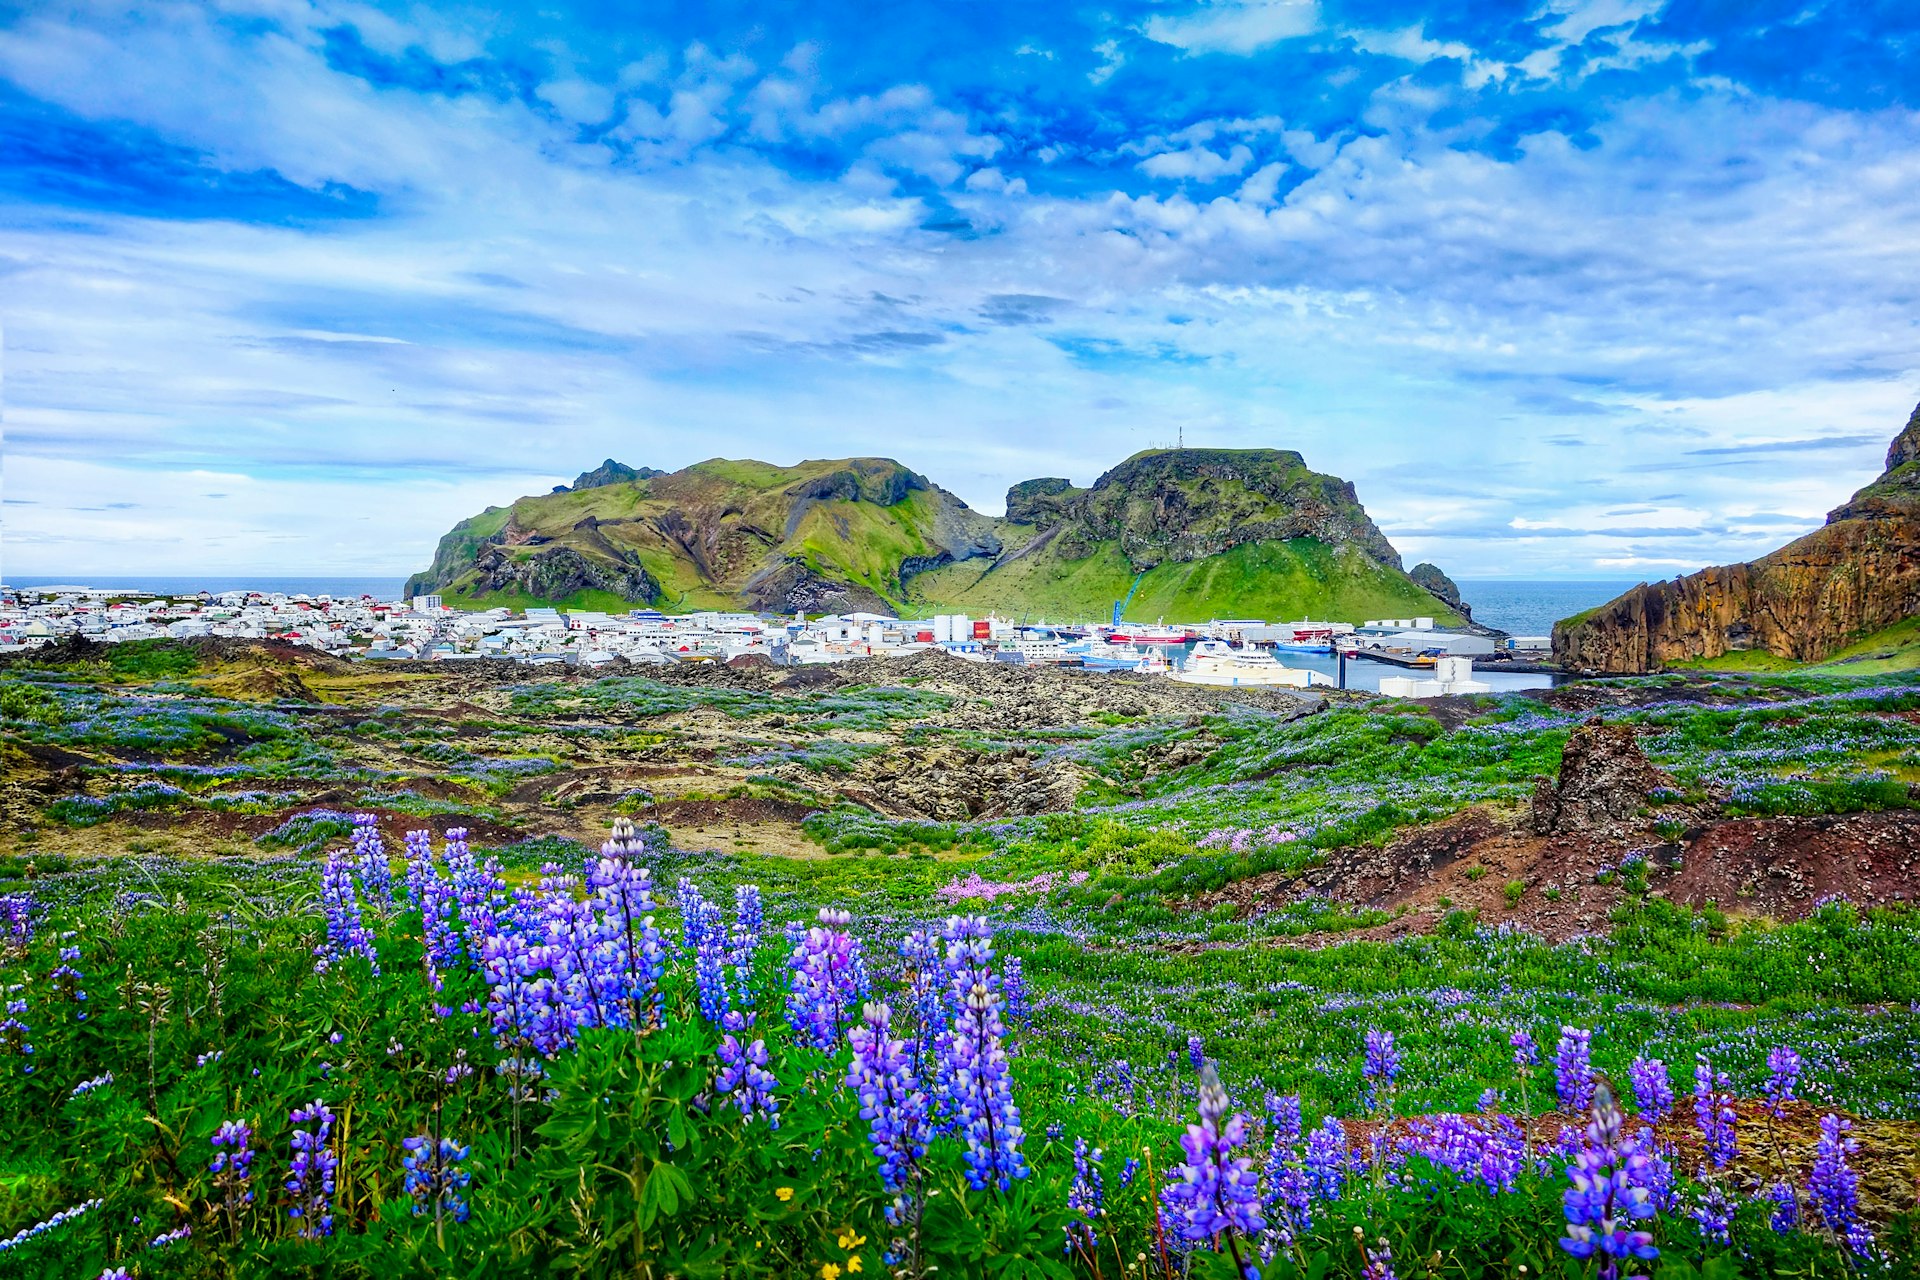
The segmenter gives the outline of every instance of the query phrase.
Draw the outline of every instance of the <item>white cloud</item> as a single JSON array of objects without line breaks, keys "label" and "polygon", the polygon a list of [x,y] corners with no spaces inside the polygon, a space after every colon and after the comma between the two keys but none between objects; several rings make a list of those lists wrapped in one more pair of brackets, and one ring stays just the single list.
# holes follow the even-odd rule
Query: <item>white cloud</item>
[{"label": "white cloud", "polygon": [[1136,167],[1150,176],[1163,179],[1209,182],[1244,172],[1253,160],[1253,153],[1245,144],[1237,144],[1225,155],[1200,147],[1161,153],[1141,161]]},{"label": "white cloud", "polygon": [[1255,205],[1266,205],[1273,201],[1280,180],[1290,166],[1283,162],[1273,162],[1260,167],[1245,181],[1236,193],[1236,199],[1242,202]]},{"label": "white cloud", "polygon": [[1320,14],[1317,0],[1216,0],[1189,14],[1177,16],[1155,15],[1139,29],[1149,40],[1180,48],[1190,53],[1221,53],[1246,55],[1282,41],[1313,33],[1320,28]]},{"label": "white cloud", "polygon": [[1427,38],[1423,24],[1394,30],[1378,30],[1356,29],[1343,30],[1341,34],[1352,40],[1357,47],[1367,52],[1394,57],[1422,64],[1442,58],[1455,58],[1467,63],[1475,57],[1471,46],[1455,41],[1437,41]]}]

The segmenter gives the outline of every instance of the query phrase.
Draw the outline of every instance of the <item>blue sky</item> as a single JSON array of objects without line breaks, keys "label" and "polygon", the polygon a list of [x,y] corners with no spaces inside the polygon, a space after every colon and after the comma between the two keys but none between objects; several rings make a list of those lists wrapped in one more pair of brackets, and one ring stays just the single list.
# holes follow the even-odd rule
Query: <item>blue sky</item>
[{"label": "blue sky", "polygon": [[1556,0],[1448,6],[1296,0],[1078,4],[549,4],[491,9],[276,1],[183,5],[0,5],[0,321],[5,322],[5,563],[11,573],[407,572],[454,519],[613,458],[670,469],[707,457],[894,456],[995,514],[1010,482],[1054,473],[1085,482],[1135,449],[1169,443],[1297,448],[1314,467],[1348,477],[1399,549],[1462,576],[1663,576],[1777,547],[1866,481],[1920,393],[1920,77],[1920,6],[1888,0]]}]

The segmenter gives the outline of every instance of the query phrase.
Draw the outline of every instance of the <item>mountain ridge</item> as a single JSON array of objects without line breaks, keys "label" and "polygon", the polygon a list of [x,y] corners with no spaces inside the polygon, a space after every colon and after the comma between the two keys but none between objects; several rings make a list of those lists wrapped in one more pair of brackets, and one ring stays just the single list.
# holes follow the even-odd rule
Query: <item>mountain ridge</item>
[{"label": "mountain ridge", "polygon": [[890,458],[811,459],[785,467],[751,460],[710,459],[669,473],[607,461],[576,483],[462,520],[440,540],[431,565],[407,583],[411,593],[436,592],[463,606],[542,601],[609,607],[646,603],[665,609],[742,607],[771,612],[952,609],[1105,617],[1114,601],[1131,598],[1167,617],[1327,615],[1335,607],[1372,616],[1429,615],[1453,623],[1465,614],[1439,590],[1414,580],[1345,480],[1311,471],[1294,450],[1142,450],[1082,488],[1059,476],[1024,481],[1009,488],[1007,517],[986,516],[918,472]]}]

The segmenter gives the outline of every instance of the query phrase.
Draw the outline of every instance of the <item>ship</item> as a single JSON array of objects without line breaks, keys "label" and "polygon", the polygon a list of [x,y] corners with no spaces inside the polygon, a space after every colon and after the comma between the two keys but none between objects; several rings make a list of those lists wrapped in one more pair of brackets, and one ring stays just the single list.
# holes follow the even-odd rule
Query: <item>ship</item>
[{"label": "ship", "polygon": [[1236,650],[1223,642],[1208,640],[1197,645],[1180,670],[1169,673],[1169,678],[1182,683],[1231,687],[1268,686],[1303,688],[1334,683],[1331,678],[1320,672],[1286,667],[1269,653],[1258,649]]}]

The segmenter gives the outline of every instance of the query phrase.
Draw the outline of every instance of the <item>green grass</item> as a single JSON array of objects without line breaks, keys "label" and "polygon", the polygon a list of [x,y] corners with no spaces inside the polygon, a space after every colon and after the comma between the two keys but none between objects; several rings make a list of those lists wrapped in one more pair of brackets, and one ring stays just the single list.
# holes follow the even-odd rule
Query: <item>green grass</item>
[{"label": "green grass", "polygon": [[1830,672],[1852,676],[1873,676],[1920,669],[1920,617],[1909,618],[1854,642],[1821,662],[1807,663],[1781,657],[1764,650],[1737,650],[1718,657],[1672,664],[1678,669],[1766,674]]},{"label": "green grass", "polygon": [[1102,618],[1133,589],[1123,617],[1130,621],[1202,621],[1217,617],[1312,618],[1357,622],[1384,617],[1430,616],[1443,625],[1459,624],[1459,616],[1411,580],[1353,549],[1338,549],[1310,537],[1279,543],[1246,543],[1197,561],[1164,563],[1146,572],[1134,590],[1134,572],[1117,547],[1107,546],[1080,560],[1063,560],[1049,548],[990,571],[975,563],[947,566],[917,577],[910,587],[916,601],[931,606],[1010,611],[1021,617]]},{"label": "green grass", "polygon": [[523,592],[494,591],[475,595],[461,594],[457,586],[443,593],[444,602],[451,608],[469,611],[480,611],[502,607],[521,612],[531,607],[551,607],[567,610],[598,611],[621,615],[639,605],[615,593],[596,590],[583,590],[561,598],[545,599]]}]

